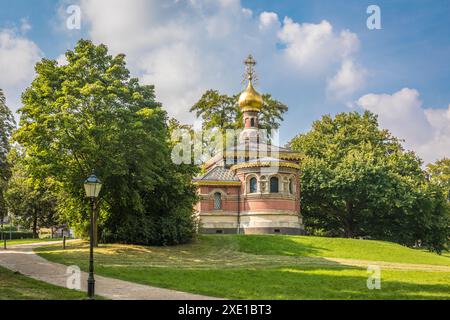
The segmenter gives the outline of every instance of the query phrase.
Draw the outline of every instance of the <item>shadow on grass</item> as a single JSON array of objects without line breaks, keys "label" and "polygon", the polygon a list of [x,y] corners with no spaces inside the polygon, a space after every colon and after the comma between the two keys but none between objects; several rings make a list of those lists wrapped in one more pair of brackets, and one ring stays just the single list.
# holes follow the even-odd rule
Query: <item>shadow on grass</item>
[{"label": "shadow on grass", "polygon": [[[235,238],[237,239],[239,246],[239,251],[248,253],[266,255],[274,255],[297,256],[305,256],[305,257],[317,255],[330,250],[325,248],[297,242],[294,237],[281,235],[254,235],[250,236],[242,235],[236,235]],[[270,237],[270,241],[268,241],[268,237]]]},{"label": "shadow on grass", "polygon": [[[239,251],[241,237],[208,236],[193,244],[167,248],[148,247],[148,250],[135,250],[131,249],[131,253],[120,245],[102,246],[95,252],[96,272],[101,275],[144,284],[219,297],[241,299],[450,299],[450,281],[443,281],[443,277],[448,277],[449,273],[382,270],[382,290],[368,290],[366,284],[368,275],[366,269],[348,266],[322,258],[298,256],[312,254],[324,249],[311,246],[306,246],[285,238],[276,236],[262,248],[264,254],[255,254],[259,248],[258,237],[244,238],[249,239],[254,243],[245,243],[245,247],[251,249],[249,253]],[[88,247],[85,243],[73,247],[73,251],[50,246],[36,250],[46,259],[65,264],[78,264],[82,270],[86,271],[88,266]],[[120,250],[120,254],[116,254],[113,250]],[[279,250],[283,250],[282,256]]]},{"label": "shadow on grass", "polygon": [[390,280],[382,281],[380,290],[369,290],[366,283],[367,279],[366,270],[356,269],[347,269],[323,268],[319,270],[290,268],[276,269],[253,269],[195,270],[159,268],[148,268],[136,269],[131,272],[127,270],[114,270],[110,268],[101,268],[101,273],[107,276],[114,276],[129,281],[212,296],[234,299],[367,299],[449,299],[450,285],[446,284],[419,284],[412,282],[394,281]]}]

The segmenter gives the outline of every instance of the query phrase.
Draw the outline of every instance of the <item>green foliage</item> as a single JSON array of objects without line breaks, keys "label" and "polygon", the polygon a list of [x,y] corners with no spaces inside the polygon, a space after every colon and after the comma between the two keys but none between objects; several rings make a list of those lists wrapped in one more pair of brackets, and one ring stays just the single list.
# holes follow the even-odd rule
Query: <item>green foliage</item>
[{"label": "green foliage", "polygon": [[427,172],[429,176],[430,181],[438,185],[444,189],[446,193],[448,199],[450,202],[450,158],[444,158],[437,161],[433,164],[427,164]]},{"label": "green foliage", "polygon": [[[129,242],[138,242],[134,234],[140,228],[147,236],[142,240],[146,243],[162,243],[157,236],[161,231],[158,220],[167,217],[176,217],[195,228],[192,213],[195,194],[190,182],[195,170],[192,166],[179,167],[172,164],[166,114],[155,100],[154,86],[140,85],[137,79],[131,78],[125,63],[125,56],[121,54],[114,57],[109,54],[105,45],[94,46],[90,41],[80,40],[74,50],[66,53],[67,65],[59,66],[56,61],[44,59],[36,65],[36,78],[22,96],[23,108],[19,110],[21,116],[20,125],[14,137],[23,146],[30,175],[37,179],[48,177],[54,180],[58,187],[57,209],[61,220],[66,221],[82,235],[88,228],[88,207],[83,188],[83,182],[93,169],[104,184],[96,208],[96,215],[101,239]],[[175,228],[182,236],[174,237],[165,242],[189,241],[193,233],[187,234],[181,225]],[[167,203],[176,203],[183,211],[174,205],[167,207]]]},{"label": "green foliage", "polygon": [[28,239],[36,237],[37,239],[37,235],[30,231],[13,231],[11,232],[4,230],[3,237],[7,239],[7,240],[14,239],[12,240],[19,239]]},{"label": "green foliage", "polygon": [[305,156],[302,162],[301,176],[302,182],[302,212],[306,226],[314,230],[325,231],[330,236],[353,237],[366,237],[389,240],[412,246],[419,240],[427,244],[430,249],[440,252],[446,248],[448,237],[448,208],[441,193],[435,189],[431,190],[427,183],[425,174],[421,169],[421,161],[414,153],[404,151],[398,139],[394,137],[386,130],[379,130],[376,116],[370,112],[358,113],[339,113],[334,119],[326,115],[319,121],[314,122],[310,132],[295,137],[290,143],[292,149],[302,152]]},{"label": "green foliage", "polygon": [[27,160],[19,148],[13,148],[8,156],[9,161],[12,165],[12,175],[8,183],[8,187],[6,191],[6,200],[9,210],[12,214],[16,222],[27,229],[32,229],[35,237],[39,227],[48,227],[53,226],[56,222],[56,190],[55,181],[47,176],[41,180],[34,178],[27,169]]},{"label": "green foliage", "polygon": [[[202,125],[204,130],[218,129],[223,133],[228,129],[239,129],[243,128],[242,113],[238,104],[239,94],[231,96],[219,93],[217,90],[207,90],[202,96],[199,101],[194,104],[190,109],[191,112],[195,112],[197,118],[201,117],[203,122]],[[280,123],[283,119],[283,114],[289,109],[286,105],[272,98],[270,94],[264,94],[262,97],[264,103],[260,114],[259,123],[259,128],[267,130],[270,137],[270,130],[279,128]]]},{"label": "green foliage", "polygon": [[7,207],[5,199],[5,194],[7,182],[10,176],[11,172],[10,165],[7,160],[7,156],[10,149],[10,138],[13,130],[15,126],[14,118],[10,110],[6,105],[6,101],[5,97],[1,88],[0,89],[0,220],[7,214]]},{"label": "green foliage", "polygon": [[17,231],[17,226],[15,226],[11,224],[4,224],[3,226],[3,230],[6,231]]}]

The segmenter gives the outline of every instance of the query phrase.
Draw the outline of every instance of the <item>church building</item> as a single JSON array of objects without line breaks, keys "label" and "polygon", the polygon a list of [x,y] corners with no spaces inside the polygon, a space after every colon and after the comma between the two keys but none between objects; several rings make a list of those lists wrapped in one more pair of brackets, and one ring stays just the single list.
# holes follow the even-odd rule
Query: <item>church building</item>
[{"label": "church building", "polygon": [[200,233],[277,234],[302,234],[304,229],[300,209],[300,197],[299,162],[301,158],[300,154],[289,149],[272,145],[265,133],[258,129],[259,116],[264,107],[263,98],[253,87],[255,61],[251,55],[245,60],[248,84],[245,90],[240,94],[239,105],[243,115],[244,128],[233,146],[223,149],[206,162],[204,166],[204,174],[194,179],[200,199],[196,206],[197,211],[200,221]]}]

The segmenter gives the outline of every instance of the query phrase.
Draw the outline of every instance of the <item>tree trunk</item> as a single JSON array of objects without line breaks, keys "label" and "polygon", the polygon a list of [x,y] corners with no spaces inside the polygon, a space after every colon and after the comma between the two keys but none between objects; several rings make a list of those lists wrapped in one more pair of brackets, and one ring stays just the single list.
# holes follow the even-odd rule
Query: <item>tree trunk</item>
[{"label": "tree trunk", "polygon": [[36,207],[34,210],[33,219],[33,228],[32,226],[33,234],[33,238],[37,238],[38,234],[37,236],[37,225],[38,215]]},{"label": "tree trunk", "polygon": [[353,226],[353,205],[349,200],[348,202],[347,200],[346,205],[347,216],[345,220],[346,222],[344,228],[345,226],[345,237],[348,238],[353,238],[354,233]]}]

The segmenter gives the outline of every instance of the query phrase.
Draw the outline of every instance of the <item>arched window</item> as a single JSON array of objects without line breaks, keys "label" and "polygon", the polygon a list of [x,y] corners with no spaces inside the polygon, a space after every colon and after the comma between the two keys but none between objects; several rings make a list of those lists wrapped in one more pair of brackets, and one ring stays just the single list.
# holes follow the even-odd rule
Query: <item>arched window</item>
[{"label": "arched window", "polygon": [[250,180],[250,186],[249,184],[250,189],[250,193],[256,193],[257,191],[257,179],[254,177],[253,176]]},{"label": "arched window", "polygon": [[220,192],[216,192],[215,194],[214,192],[214,209],[222,209],[222,201],[221,194]]},{"label": "arched window", "polygon": [[292,194],[293,194],[293,179],[289,179],[289,193]]},{"label": "arched window", "polygon": [[255,119],[253,118],[252,117],[250,123],[251,121],[251,127],[255,127]]},{"label": "arched window", "polygon": [[279,191],[279,179],[276,177],[271,177],[270,180],[270,192],[273,193],[278,193]]}]

